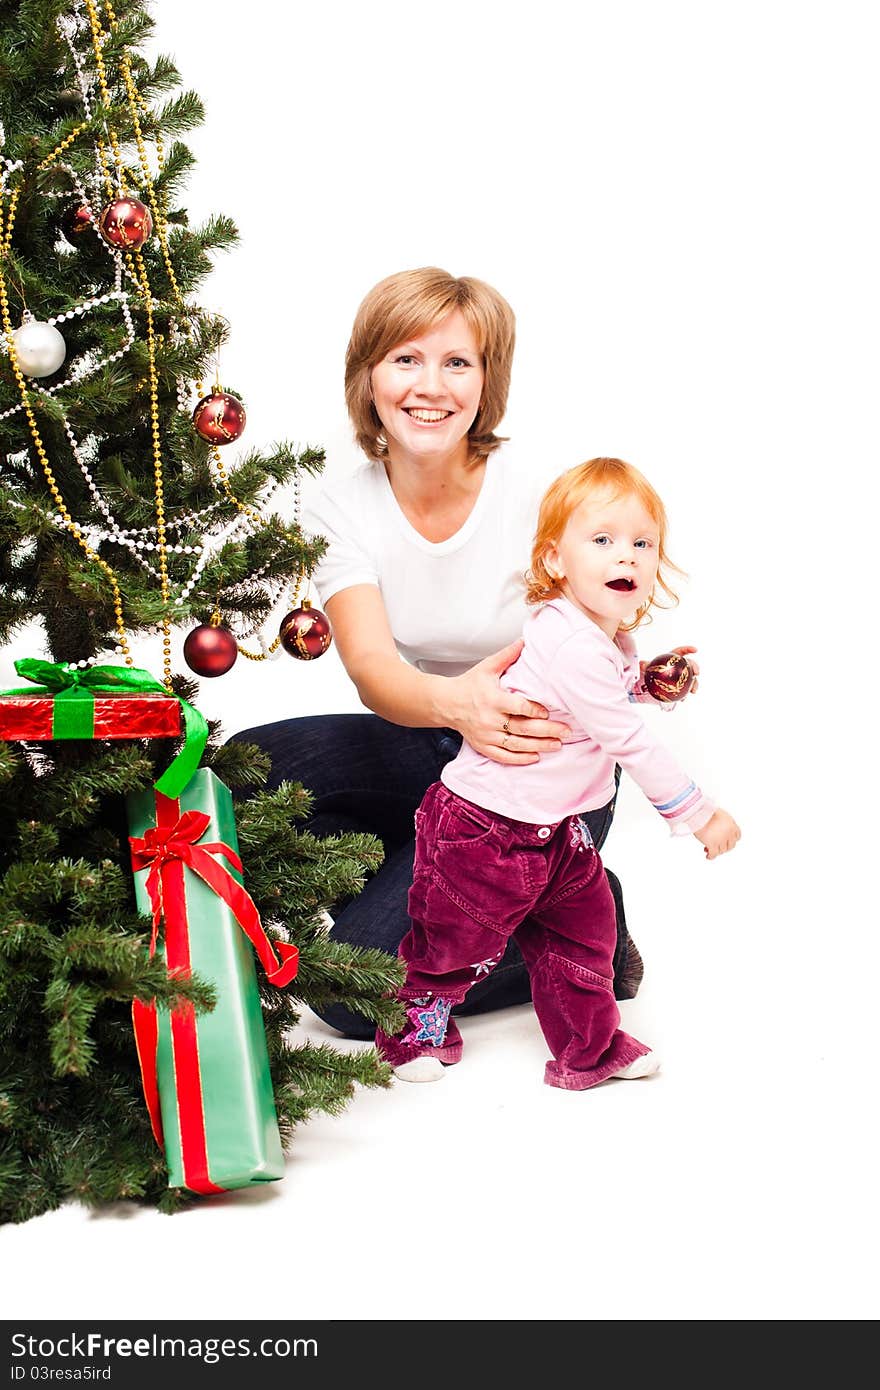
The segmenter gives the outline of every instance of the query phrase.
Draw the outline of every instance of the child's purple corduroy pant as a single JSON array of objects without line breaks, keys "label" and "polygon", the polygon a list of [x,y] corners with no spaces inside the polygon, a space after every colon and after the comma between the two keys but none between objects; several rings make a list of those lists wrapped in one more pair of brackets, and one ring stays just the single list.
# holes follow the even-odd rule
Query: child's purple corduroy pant
[{"label": "child's purple corduroy pant", "polygon": [[650,1049],[618,1028],[619,1012],[613,993],[613,957],[616,941],[615,907],[602,864],[580,819],[575,816],[553,825],[533,825],[512,820],[463,800],[438,781],[429,788],[416,815],[416,855],[408,908],[413,926],[398,950],[407,967],[406,982],[397,995],[406,1006],[407,1025],[393,1038],[379,1030],[375,1039],[381,1056],[395,1067],[425,1053],[453,1063],[461,1054],[460,1035],[449,1015],[471,987],[501,960],[509,937],[514,935],[529,972],[535,1012],[554,1059],[546,1065],[545,1080],[556,1087],[578,1090],[595,1086]]}]

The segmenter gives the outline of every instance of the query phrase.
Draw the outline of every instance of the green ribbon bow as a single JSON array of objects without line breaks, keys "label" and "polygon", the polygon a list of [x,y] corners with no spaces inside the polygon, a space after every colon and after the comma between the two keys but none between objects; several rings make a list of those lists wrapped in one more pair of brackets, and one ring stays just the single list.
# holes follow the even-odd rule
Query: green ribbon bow
[{"label": "green ribbon bow", "polygon": [[[24,658],[13,663],[18,676],[37,684],[32,694],[50,694],[53,698],[53,737],[60,739],[93,738],[95,694],[108,693],[158,693],[178,700],[182,708],[184,724],[184,746],[155,784],[155,789],[168,797],[177,798],[190,780],[198,766],[207,741],[208,727],[204,716],[184,699],[170,691],[145,670],[129,667],[97,666],[80,670],[38,659]],[[0,692],[6,696],[26,693],[19,688]]]}]

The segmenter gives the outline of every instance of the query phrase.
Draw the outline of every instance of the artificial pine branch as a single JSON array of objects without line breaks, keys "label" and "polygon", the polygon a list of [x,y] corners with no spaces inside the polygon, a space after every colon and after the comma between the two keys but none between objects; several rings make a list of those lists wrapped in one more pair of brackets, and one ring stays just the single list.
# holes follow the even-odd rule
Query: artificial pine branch
[{"label": "artificial pine branch", "polygon": [[[3,184],[0,267],[14,330],[26,306],[39,320],[59,315],[67,356],[54,376],[26,382],[37,445],[0,332],[0,638],[15,655],[119,665],[113,587],[96,554],[110,566],[122,598],[126,634],[137,666],[139,638],[160,631],[168,609],[156,577],[156,551],[126,548],[110,531],[106,509],[124,532],[154,537],[157,511],[151,418],[158,412],[166,519],[193,518],[174,533],[181,550],[167,555],[175,625],[206,619],[218,603],[225,623],[241,630],[270,613],[273,580],[292,587],[323,553],[324,539],[305,535],[294,517],[267,514],[253,532],[217,541],[237,516],[236,505],[217,485],[209,447],[196,434],[178,392],[195,401],[195,382],[212,380],[215,355],[229,331],[220,305],[201,301],[214,255],[236,247],[238,229],[223,211],[192,227],[185,205],[185,183],[195,161],[181,137],[203,120],[202,102],[182,87],[172,58],[141,53],[153,30],[147,0],[113,0],[116,19],[102,45],[110,102],[105,106],[83,9],[61,0],[20,0],[0,6],[0,130]],[[168,1167],[152,1136],[132,1034],[131,1000],[208,1013],[218,997],[211,980],[168,974],[161,956],[150,957],[151,922],[135,909],[124,797],[150,787],[181,745],[179,740],[0,742],[0,784],[7,813],[0,818],[0,1220],[22,1221],[72,1199],[91,1205],[141,1200],[173,1213],[192,1199],[168,1184]],[[386,1086],[390,1073],[372,1048],[312,1047],[298,1031],[302,1010],[342,1002],[389,1028],[397,1026],[399,962],[381,952],[357,950],[328,938],[319,910],[358,892],[382,859],[380,842],[362,834],[320,840],[302,830],[311,805],[308,790],[289,786],[262,792],[269,770],[265,753],[241,743],[217,747],[221,730],[214,724],[205,763],[246,798],[238,807],[244,876],[272,939],[297,943],[302,965],[292,986],[279,990],[257,969],[280,1127],[286,1146],[295,1142],[295,1125],[319,1112],[338,1114],[359,1086]],[[72,246],[61,233],[63,215],[86,189],[96,216],[108,194],[95,173],[97,139],[110,159],[109,130],[116,132],[126,190],[162,211],[173,278],[156,233],[140,253],[150,292],[150,314],[130,256],[122,280],[134,330],[132,344],[114,289],[115,262],[93,227]],[[280,442],[223,455],[233,495],[256,512],[268,488],[321,472],[323,450]],[[38,450],[42,450],[75,527],[92,538],[88,554],[59,517]],[[161,137],[165,162],[146,178],[136,146],[136,124],[148,143]],[[184,588],[197,543],[212,551],[194,588]],[[122,73],[125,57],[143,99],[135,119]],[[173,671],[173,690],[198,704],[198,682]],[[19,644],[36,622],[43,628],[43,652]],[[93,115],[87,113],[70,43],[86,76]]]}]

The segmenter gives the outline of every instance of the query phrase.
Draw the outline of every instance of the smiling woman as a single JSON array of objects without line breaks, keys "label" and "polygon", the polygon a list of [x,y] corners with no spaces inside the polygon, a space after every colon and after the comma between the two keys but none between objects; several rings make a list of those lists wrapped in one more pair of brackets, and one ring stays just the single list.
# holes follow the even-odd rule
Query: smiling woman
[{"label": "smiling woman", "polygon": [[[472,459],[467,436],[479,410],[484,382],[482,356],[475,333],[460,310],[454,310],[436,327],[411,340],[394,346],[371,371],[372,406],[381,423],[387,452],[384,464],[396,498],[406,518],[429,542],[441,542],[457,532],[468,517],[483,483],[485,459]],[[456,473],[448,465],[457,456],[462,462]]]},{"label": "smiling woman", "polygon": [[[329,545],[312,579],[334,629],[336,648],[368,714],[321,715],[242,730],[235,740],[260,744],[272,757],[272,784],[299,780],[314,794],[313,815],[307,827],[320,836],[355,829],[379,835],[385,850],[384,864],[357,897],[333,906],[335,938],[395,954],[410,925],[408,900],[413,878],[414,814],[427,788],[465,740],[495,764],[528,765],[558,754],[569,727],[548,718],[547,707],[501,686],[499,677],[521,652],[525,614],[525,574],[540,497],[548,478],[521,462],[496,432],[506,409],[515,336],[515,316],[504,298],[490,284],[430,267],[393,274],[370,290],[357,311],[346,357],[346,399],[357,442],[367,458],[352,476],[325,486],[305,523]],[[531,986],[518,947],[501,948],[457,1012],[474,1012],[528,1000]],[[615,988],[618,998],[633,997],[641,978],[641,960],[626,930],[619,885],[608,875],[617,910]],[[339,1005],[322,1016],[350,1037],[373,1038],[371,1021]],[[590,832],[597,845],[606,837],[613,812],[613,790],[606,804],[589,813]]]}]

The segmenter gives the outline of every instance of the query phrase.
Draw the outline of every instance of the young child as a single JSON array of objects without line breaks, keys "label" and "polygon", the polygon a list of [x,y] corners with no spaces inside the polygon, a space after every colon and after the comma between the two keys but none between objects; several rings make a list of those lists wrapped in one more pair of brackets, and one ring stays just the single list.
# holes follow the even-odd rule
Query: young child
[{"label": "young child", "polygon": [[[409,906],[412,928],[399,947],[408,972],[398,997],[406,1004],[407,1023],[395,1037],[377,1031],[377,1048],[402,1080],[433,1081],[461,1057],[462,1041],[450,1011],[501,958],[513,934],[529,971],[536,1014],[553,1057],[544,1070],[546,1083],[566,1089],[584,1090],[611,1078],[636,1079],[656,1073],[660,1062],[646,1045],[621,1030],[612,985],[616,935],[614,903],[604,870],[581,814],[604,805],[613,797],[616,762],[633,777],[675,834],[694,834],[710,860],[735,847],[741,832],[729,813],[713,805],[645,726],[637,703],[650,701],[631,633],[655,605],[657,588],[677,602],[667,580],[666,515],[660,498],[639,471],[618,459],[597,458],[565,472],[543,497],[527,580],[527,603],[541,605],[526,619],[523,652],[501,679],[507,688],[548,706],[550,718],[568,724],[572,733],[560,751],[528,764],[502,764],[479,755],[466,743],[426,793],[416,815],[416,852]],[[501,745],[515,751],[516,739],[505,723]]]}]

